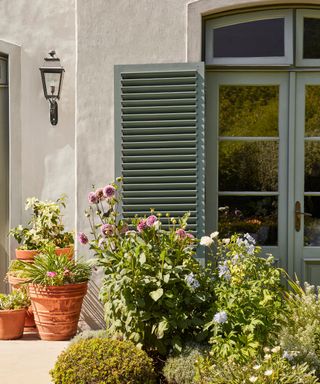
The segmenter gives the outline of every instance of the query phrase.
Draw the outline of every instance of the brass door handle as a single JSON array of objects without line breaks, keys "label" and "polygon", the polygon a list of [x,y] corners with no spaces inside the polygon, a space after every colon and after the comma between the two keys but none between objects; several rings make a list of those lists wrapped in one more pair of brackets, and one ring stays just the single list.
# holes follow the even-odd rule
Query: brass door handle
[{"label": "brass door handle", "polygon": [[311,218],[312,214],[311,213],[301,212],[301,205],[300,201],[296,201],[295,206],[295,227],[296,231],[300,231],[301,229],[301,217],[302,215],[306,216],[310,216]]}]

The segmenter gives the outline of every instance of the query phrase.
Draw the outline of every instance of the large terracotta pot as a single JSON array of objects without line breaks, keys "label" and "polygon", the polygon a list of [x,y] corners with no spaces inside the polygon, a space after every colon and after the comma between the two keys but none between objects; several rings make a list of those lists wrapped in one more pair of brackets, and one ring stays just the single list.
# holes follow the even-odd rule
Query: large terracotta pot
[{"label": "large terracotta pot", "polygon": [[[26,250],[16,249],[16,258],[22,260],[26,262],[32,262],[34,261],[34,257],[42,251],[38,250]],[[58,256],[61,255],[67,255],[70,260],[73,258],[74,250],[73,246],[69,246],[71,247],[60,248],[56,248],[55,252]]]},{"label": "large terracotta pot", "polygon": [[23,334],[24,324],[25,323],[26,309],[20,309],[16,310],[0,310],[0,340],[9,340],[21,338]]},{"label": "large terracotta pot", "polygon": [[62,286],[43,286],[35,284],[29,284],[29,292],[36,324],[41,340],[70,340],[76,333],[83,299],[87,291],[87,282],[75,284],[69,284]]}]

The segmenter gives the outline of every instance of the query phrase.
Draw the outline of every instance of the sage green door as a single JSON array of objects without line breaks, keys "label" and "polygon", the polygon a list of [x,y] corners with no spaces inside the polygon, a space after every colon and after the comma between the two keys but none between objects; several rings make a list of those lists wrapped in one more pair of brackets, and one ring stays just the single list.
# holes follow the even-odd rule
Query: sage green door
[{"label": "sage green door", "polygon": [[250,233],[262,248],[264,253],[272,253],[282,267],[287,269],[291,276],[297,275],[299,279],[320,285],[320,72],[304,72],[299,70],[290,72],[207,72],[206,151],[206,201],[207,231],[219,229],[220,236],[227,237],[234,233]]},{"label": "sage green door", "polygon": [[295,125],[295,176],[294,195],[295,207],[294,211],[295,221],[295,234],[294,238],[295,250],[295,255],[292,269],[298,273],[301,278],[314,284],[320,285],[320,73],[314,72],[296,73],[296,102]]}]

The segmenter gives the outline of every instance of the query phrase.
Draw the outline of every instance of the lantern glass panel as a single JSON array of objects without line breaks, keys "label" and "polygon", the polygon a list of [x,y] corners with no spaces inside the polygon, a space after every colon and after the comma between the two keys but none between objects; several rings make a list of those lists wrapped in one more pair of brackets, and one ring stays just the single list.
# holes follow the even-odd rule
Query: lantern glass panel
[{"label": "lantern glass panel", "polygon": [[48,97],[57,97],[59,96],[59,92],[61,73],[59,72],[46,72],[44,73],[46,88]]}]

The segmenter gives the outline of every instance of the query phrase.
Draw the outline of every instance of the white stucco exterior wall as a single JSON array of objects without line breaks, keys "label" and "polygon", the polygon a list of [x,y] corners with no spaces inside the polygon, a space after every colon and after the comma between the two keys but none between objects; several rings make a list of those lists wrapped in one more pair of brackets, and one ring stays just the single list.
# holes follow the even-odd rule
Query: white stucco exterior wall
[{"label": "white stucco exterior wall", "polygon": [[[66,193],[69,197],[68,208],[65,216],[68,228],[74,228],[75,195],[74,170],[75,94],[75,0],[15,0],[0,0],[0,40],[21,46],[21,86],[20,99],[15,99],[14,103],[20,103],[20,113],[21,129],[11,133],[15,140],[20,140],[21,154],[10,154],[16,163],[13,167],[21,167],[21,178],[12,181],[13,199],[12,204],[20,206],[20,215],[15,215],[11,225],[18,225],[24,218],[24,202],[26,197],[35,196],[44,199],[55,199],[62,193]],[[65,69],[65,75],[61,98],[59,105],[59,121],[56,127],[51,126],[49,119],[49,103],[44,99],[39,69],[43,62],[43,59],[51,49],[55,49]],[[19,189],[19,193],[15,193],[15,189]],[[14,201],[19,196],[19,201]]]}]

